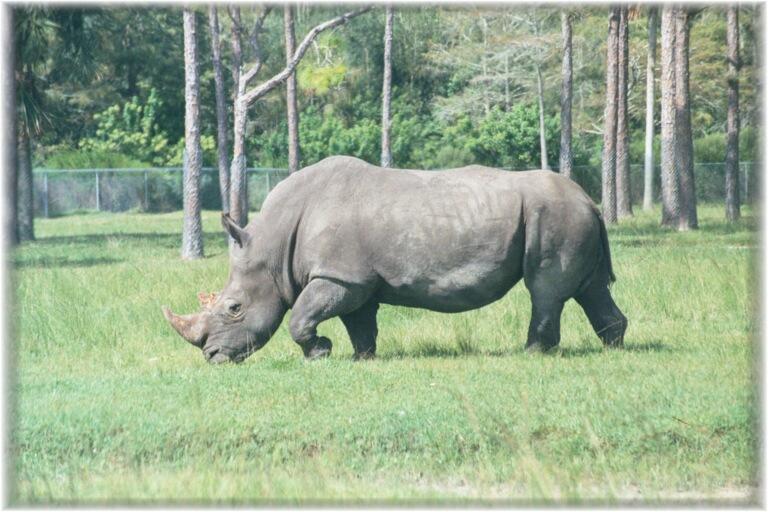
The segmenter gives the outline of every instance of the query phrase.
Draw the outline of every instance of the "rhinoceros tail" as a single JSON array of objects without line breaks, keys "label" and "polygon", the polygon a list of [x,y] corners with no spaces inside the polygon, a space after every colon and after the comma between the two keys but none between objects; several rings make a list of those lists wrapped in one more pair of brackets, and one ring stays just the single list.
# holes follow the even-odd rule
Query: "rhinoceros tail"
[{"label": "rhinoceros tail", "polygon": [[609,278],[609,283],[615,282],[616,278],[613,270],[610,250],[607,232],[604,221],[600,212],[596,210],[596,213],[598,217],[600,232],[601,243],[603,254],[603,262]]}]

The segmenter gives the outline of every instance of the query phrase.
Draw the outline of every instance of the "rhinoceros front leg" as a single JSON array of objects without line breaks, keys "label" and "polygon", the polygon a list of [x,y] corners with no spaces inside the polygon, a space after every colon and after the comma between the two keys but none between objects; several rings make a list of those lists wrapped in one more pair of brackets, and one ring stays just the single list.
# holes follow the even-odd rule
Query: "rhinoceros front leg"
[{"label": "rhinoceros front leg", "polygon": [[315,359],[329,356],[332,348],[332,343],[327,337],[317,336],[317,327],[321,322],[336,316],[344,315],[358,309],[367,299],[366,292],[359,287],[332,280],[318,278],[312,280],[300,294],[292,309],[292,314],[289,326],[289,330],[294,341],[301,346],[305,356],[309,359]]},{"label": "rhinoceros front leg", "polygon": [[357,360],[371,359],[375,357],[376,347],[376,340],[378,332],[376,317],[379,305],[376,301],[370,300],[357,310],[340,317],[347,330],[355,352],[354,358]]}]

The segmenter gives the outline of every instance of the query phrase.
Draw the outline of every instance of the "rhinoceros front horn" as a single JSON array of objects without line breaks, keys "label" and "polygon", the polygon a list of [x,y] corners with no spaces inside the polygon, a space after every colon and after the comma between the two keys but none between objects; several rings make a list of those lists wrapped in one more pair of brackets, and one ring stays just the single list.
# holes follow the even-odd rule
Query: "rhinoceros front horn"
[{"label": "rhinoceros front horn", "polygon": [[164,316],[175,330],[186,340],[190,343],[198,347],[202,347],[206,340],[208,334],[207,329],[207,317],[208,313],[204,312],[196,314],[184,315],[175,315],[168,307],[164,306],[162,308]]}]

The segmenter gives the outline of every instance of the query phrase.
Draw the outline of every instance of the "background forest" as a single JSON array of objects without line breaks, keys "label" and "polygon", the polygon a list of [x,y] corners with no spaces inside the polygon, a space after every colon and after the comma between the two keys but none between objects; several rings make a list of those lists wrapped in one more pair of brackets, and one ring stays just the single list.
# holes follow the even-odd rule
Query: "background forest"
[{"label": "background forest", "polygon": [[[513,169],[539,168],[538,109],[535,65],[541,67],[548,159],[555,168],[558,160],[561,49],[559,9],[517,6],[513,9],[403,6],[395,9],[393,54],[392,151],[394,166],[433,169],[477,163]],[[38,135],[32,139],[33,166],[50,168],[120,167],[181,165],[183,148],[184,80],[182,10],[170,8],[132,8],[62,9],[17,11],[17,34],[17,49],[36,86],[23,101],[39,110]],[[350,154],[374,163],[379,162],[384,13],[381,8],[360,17],[342,29],[321,34],[298,66],[298,78],[302,167],[334,154]],[[694,13],[691,26],[690,79],[695,162],[724,161],[726,111],[725,6],[712,5]],[[575,179],[599,181],[599,173],[580,177],[579,166],[600,164],[604,104],[607,7],[586,7],[573,9],[573,132]],[[247,129],[247,164],[262,167],[287,167],[287,129],[284,91],[256,103],[249,113]],[[758,25],[755,8],[747,5],[740,10],[741,161],[756,160],[756,156]],[[631,10],[629,64],[630,162],[642,164],[647,36],[646,8]],[[198,24],[203,165],[216,165],[216,124],[213,69],[205,8],[200,8]],[[281,15],[267,16],[260,38],[266,77],[275,73],[285,64]],[[232,22],[222,9],[220,17],[225,86],[229,95],[233,91],[231,42]],[[297,35],[342,9],[302,5],[296,8]],[[243,26],[251,27],[256,14],[243,6]],[[33,44],[18,44],[23,34],[33,34]]]}]

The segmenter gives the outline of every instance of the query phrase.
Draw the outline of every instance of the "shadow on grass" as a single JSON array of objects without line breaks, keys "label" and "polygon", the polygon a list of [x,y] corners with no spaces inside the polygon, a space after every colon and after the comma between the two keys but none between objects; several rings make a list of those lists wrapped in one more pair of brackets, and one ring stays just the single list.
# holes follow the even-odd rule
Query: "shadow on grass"
[{"label": "shadow on grass", "polygon": [[575,347],[561,347],[558,354],[563,357],[580,357],[603,353],[618,352],[647,353],[674,352],[676,349],[659,341],[654,341],[649,343],[637,344],[625,344],[623,348],[619,349],[607,349],[600,344],[586,345]]},{"label": "shadow on grass", "polygon": [[[68,246],[75,245],[90,246],[95,248],[104,247],[111,243],[125,243],[126,246],[135,247],[136,242],[144,242],[159,249],[178,250],[181,244],[181,233],[119,233],[60,236],[41,237],[30,243],[30,247],[39,246],[49,247],[59,245]],[[227,250],[226,234],[217,232],[203,233],[203,242],[206,249],[206,257],[216,256]]]},{"label": "shadow on grass", "polygon": [[[609,239],[618,245],[631,247],[673,245],[711,245],[713,241],[726,241],[739,236],[749,235],[755,232],[757,228],[755,217],[747,216],[734,223],[707,219],[701,222],[698,229],[690,231],[688,236],[680,236],[684,234],[672,228],[662,227],[656,222],[648,222],[644,220],[638,223],[629,223],[614,225],[609,228]],[[691,236],[697,234],[701,236]]]},{"label": "shadow on grass", "polygon": [[[467,350],[460,346],[448,346],[428,343],[415,346],[410,349],[400,348],[377,354],[377,358],[382,360],[420,358],[454,359],[470,356],[493,357],[509,357],[515,355],[525,354],[524,346],[510,346],[509,348],[488,350],[477,349]],[[658,341],[648,343],[638,344],[626,344],[622,349],[607,349],[598,343],[576,347],[561,347],[556,351],[551,352],[547,355],[568,358],[581,357],[614,352],[648,353],[673,352],[677,349]]]},{"label": "shadow on grass", "polygon": [[429,343],[416,345],[409,349],[401,348],[390,350],[382,354],[377,354],[377,358],[384,360],[395,359],[424,358],[442,358],[446,359],[455,358],[460,358],[470,356],[507,357],[523,351],[521,347],[511,347],[506,349],[484,350],[474,348],[468,349],[466,345],[456,346],[448,346]]},{"label": "shadow on grass", "polygon": [[115,264],[125,260],[121,259],[108,257],[101,257],[77,259],[71,259],[63,257],[45,257],[18,261],[13,263],[13,268],[19,269],[28,268],[64,268],[68,267],[73,268]]}]

